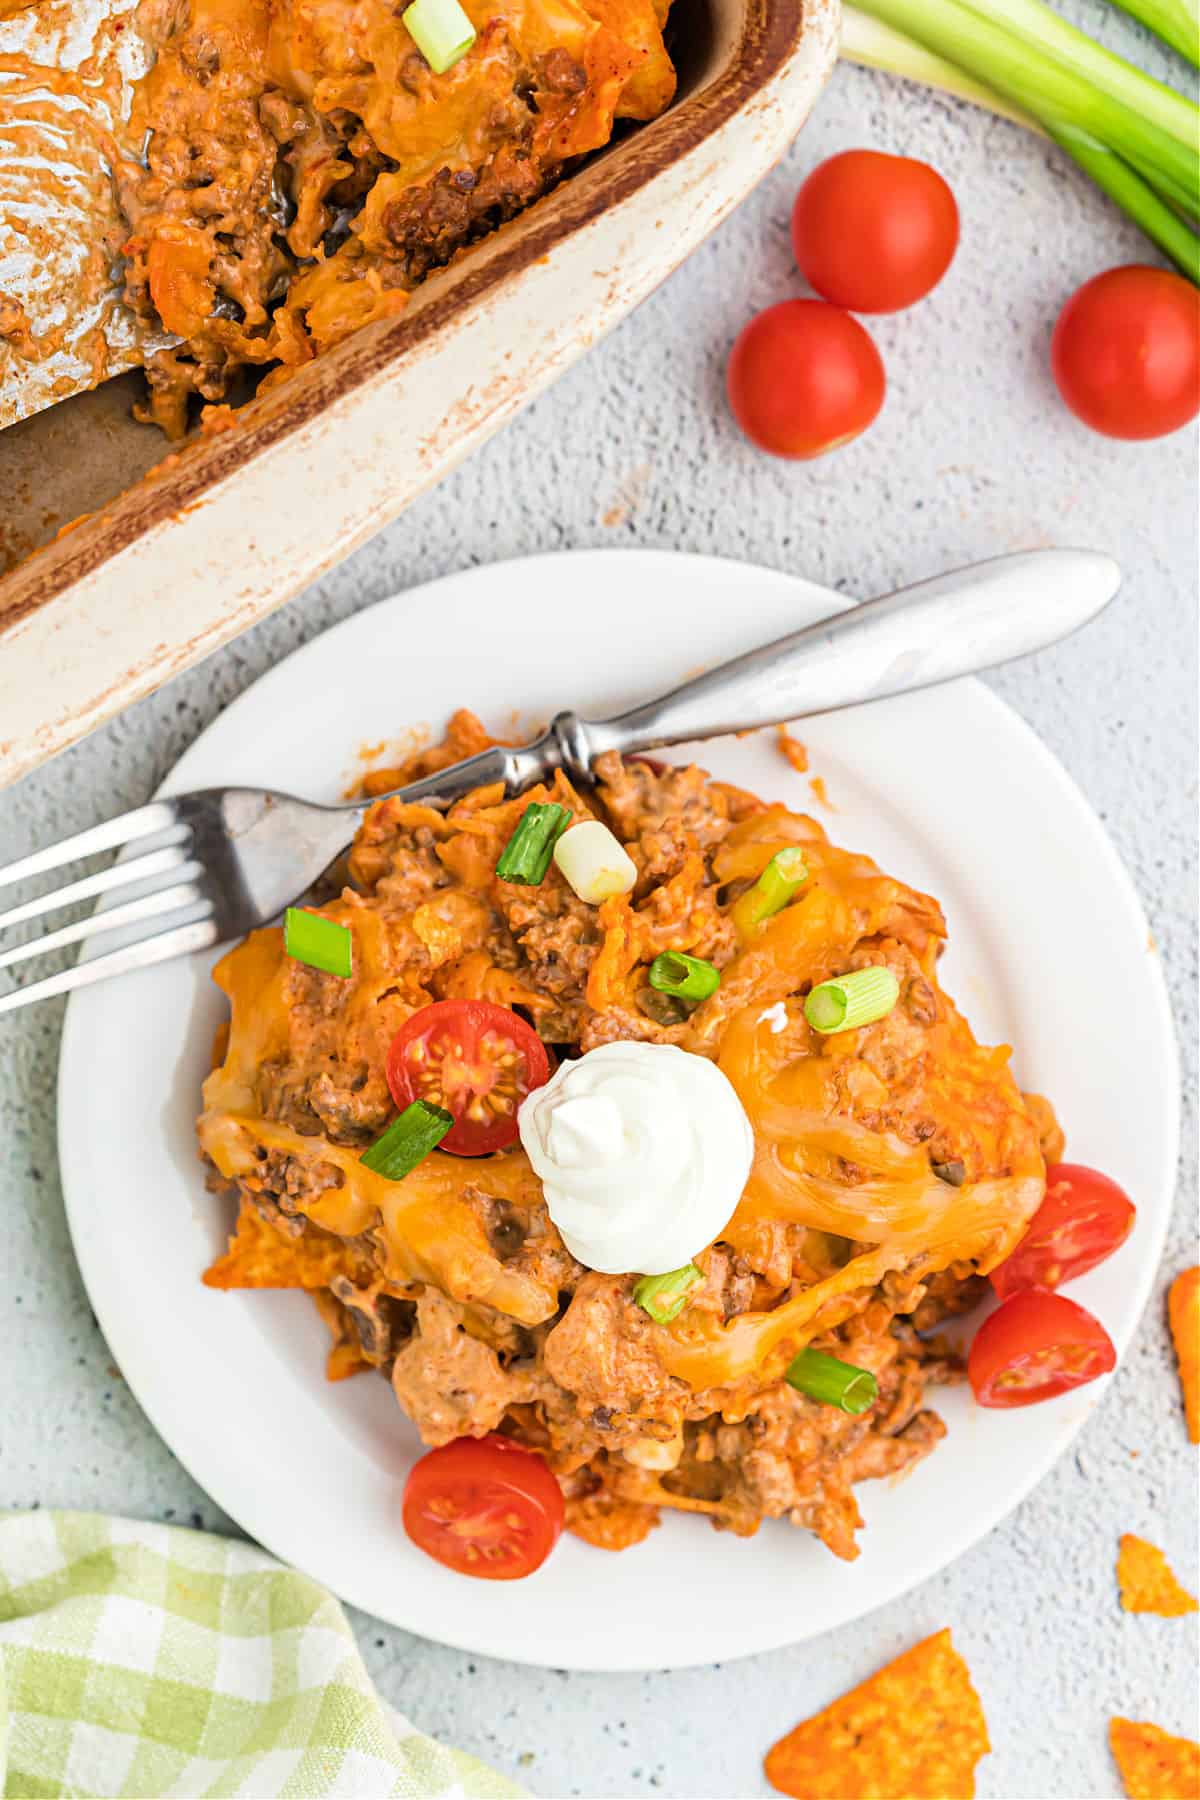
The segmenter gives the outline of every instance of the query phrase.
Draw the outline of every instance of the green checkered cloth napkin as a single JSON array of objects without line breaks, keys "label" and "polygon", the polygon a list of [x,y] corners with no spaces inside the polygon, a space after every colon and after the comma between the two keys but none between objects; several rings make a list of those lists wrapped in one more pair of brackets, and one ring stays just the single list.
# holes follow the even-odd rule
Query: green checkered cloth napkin
[{"label": "green checkered cloth napkin", "polygon": [[319,1585],[245,1543],[180,1528],[71,1512],[34,1512],[0,1517],[0,1790],[11,1800],[101,1796],[132,1800],[198,1800],[199,1796],[297,1797],[345,1796],[349,1800],[405,1795],[430,1800],[520,1796],[523,1791],[467,1756],[438,1746],[385,1706],[371,1684],[341,1606]]}]

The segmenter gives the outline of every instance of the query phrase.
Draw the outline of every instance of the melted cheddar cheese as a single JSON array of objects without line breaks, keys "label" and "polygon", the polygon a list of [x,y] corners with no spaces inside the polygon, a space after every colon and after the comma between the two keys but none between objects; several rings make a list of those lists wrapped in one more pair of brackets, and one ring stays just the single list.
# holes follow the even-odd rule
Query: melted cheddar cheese
[{"label": "melted cheddar cheese", "polygon": [[[343,983],[288,962],[278,929],[257,931],[224,958],[215,973],[233,1008],[227,1051],[207,1083],[198,1134],[205,1154],[228,1181],[262,1194],[264,1164],[302,1172],[292,1208],[327,1233],[374,1240],[381,1278],[395,1284],[429,1284],[463,1305],[491,1307],[526,1328],[545,1324],[559,1313],[561,1271],[498,1256],[487,1235],[479,1198],[540,1222],[541,1242],[558,1244],[527,1157],[518,1145],[481,1163],[435,1152],[399,1183],[364,1168],[360,1146],[275,1116],[262,1103],[264,1070],[283,1093],[348,1066],[363,1093],[386,1095],[382,1073],[392,1035],[410,1013],[435,998],[486,997],[526,1007],[538,1022],[562,1010],[551,976],[570,948],[578,964],[572,1025],[542,1027],[575,1032],[586,1049],[589,1032],[660,1038],[717,1061],[736,1089],[754,1131],[755,1159],[741,1200],[720,1241],[758,1275],[763,1301],[727,1319],[694,1307],[651,1333],[662,1368],[694,1393],[774,1382],[796,1351],[856,1312],[888,1276],[926,1277],[960,1263],[985,1272],[1010,1251],[1043,1197],[1044,1169],[1036,1125],[1009,1073],[1009,1050],[981,1048],[936,979],[944,923],[936,903],[882,874],[869,859],[834,847],[810,819],[753,804],[710,845],[682,843],[672,870],[649,890],[589,910],[552,874],[540,890],[513,890],[495,880],[495,862],[524,804],[490,790],[470,797],[447,816],[383,801],[372,812],[349,862],[370,892],[347,891],[321,910],[354,934],[354,976]],[[804,1022],[802,992],[858,960],[889,960],[905,990],[894,1016],[874,1027],[820,1038]],[[640,1009],[647,963],[664,947],[706,950],[724,945],[721,988],[691,1013],[657,1026]],[[745,941],[730,930],[732,899],[781,846],[803,844],[810,876],[797,898]],[[589,810],[560,778],[541,797]],[[539,933],[565,946],[540,962],[529,948]],[[780,1242],[791,1246],[784,1272],[769,1273]],[[628,842],[644,869],[646,839]]]}]

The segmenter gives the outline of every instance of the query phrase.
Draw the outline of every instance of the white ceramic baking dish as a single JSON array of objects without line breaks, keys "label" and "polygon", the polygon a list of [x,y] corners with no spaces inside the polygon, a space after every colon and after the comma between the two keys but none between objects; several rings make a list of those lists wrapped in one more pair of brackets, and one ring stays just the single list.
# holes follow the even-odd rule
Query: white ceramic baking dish
[{"label": "white ceramic baking dish", "polygon": [[[522,215],[422,285],[401,319],[366,329],[242,410],[234,428],[170,454],[158,433],[128,417],[138,376],[121,377],[0,432],[0,559],[16,563],[0,581],[0,784],[13,780],[264,616],[341,558],[461,461],[637,304],[703,239],[782,154],[810,112],[837,54],[838,0],[676,0],[680,94],[666,114],[617,142]],[[54,533],[83,513],[89,515],[56,540]]]}]

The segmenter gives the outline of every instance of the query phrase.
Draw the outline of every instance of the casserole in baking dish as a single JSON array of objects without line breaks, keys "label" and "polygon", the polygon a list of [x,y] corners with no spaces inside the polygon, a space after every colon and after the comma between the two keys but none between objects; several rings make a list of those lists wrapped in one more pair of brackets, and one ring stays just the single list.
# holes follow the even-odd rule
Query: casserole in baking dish
[{"label": "casserole in baking dish", "polygon": [[836,54],[837,9],[826,0],[675,0],[676,98],[661,116],[623,136],[516,217],[428,276],[399,315],[370,323],[253,400],[236,418],[165,458],[162,436],[128,417],[140,375],[109,382],[0,433],[0,490],[7,500],[0,551],[13,565],[0,583],[0,780],[13,779],[264,615],[401,510],[552,380],[675,267],[782,153],[811,108]]}]

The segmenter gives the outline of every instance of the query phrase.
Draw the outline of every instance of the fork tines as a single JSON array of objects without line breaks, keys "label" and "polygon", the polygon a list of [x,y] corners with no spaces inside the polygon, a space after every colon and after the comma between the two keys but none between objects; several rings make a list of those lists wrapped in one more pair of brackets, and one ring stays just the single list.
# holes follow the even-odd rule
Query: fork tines
[{"label": "fork tines", "polygon": [[[213,946],[218,940],[212,904],[204,889],[204,867],[193,855],[192,830],[173,800],[161,800],[89,829],[0,870],[0,889],[108,850],[126,852],[112,866],[57,886],[0,914],[0,969],[11,968],[37,956],[115,933],[113,944],[60,971],[0,995],[0,1014],[119,973]],[[101,903],[90,915],[22,942],[13,942],[11,929],[93,898]]]}]

